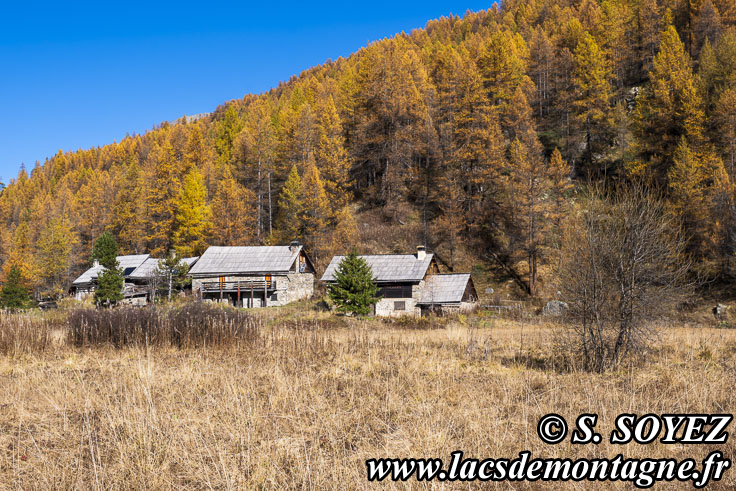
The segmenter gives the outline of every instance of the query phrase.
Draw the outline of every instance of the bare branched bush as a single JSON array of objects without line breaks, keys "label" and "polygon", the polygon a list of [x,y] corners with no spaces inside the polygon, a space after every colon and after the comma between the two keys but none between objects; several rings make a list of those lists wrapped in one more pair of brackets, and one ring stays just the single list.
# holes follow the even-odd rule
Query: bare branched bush
[{"label": "bare branched bush", "polygon": [[655,338],[651,322],[672,312],[692,289],[693,282],[689,280],[689,265],[684,257],[685,241],[676,218],[668,211],[665,204],[639,187],[628,187],[617,191],[613,197],[597,195],[588,201],[566,227],[559,263],[559,288],[569,305],[568,318],[573,326],[572,342],[565,344],[572,352],[581,355],[587,370],[602,371],[617,366],[629,356],[639,352]]},{"label": "bare branched bush", "polygon": [[259,335],[260,320],[241,310],[222,308],[201,303],[194,303],[182,307],[169,309],[132,307],[103,310],[76,310],[69,317],[70,342],[76,346],[89,346],[109,344],[118,348],[126,346],[168,345],[180,348],[189,348],[211,346],[219,347],[254,341]]}]

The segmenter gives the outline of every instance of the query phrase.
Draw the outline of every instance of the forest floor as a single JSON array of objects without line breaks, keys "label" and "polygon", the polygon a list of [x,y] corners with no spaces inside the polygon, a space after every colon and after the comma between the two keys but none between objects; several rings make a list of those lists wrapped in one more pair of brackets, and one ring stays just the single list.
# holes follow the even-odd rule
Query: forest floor
[{"label": "forest floor", "polygon": [[[462,450],[467,458],[513,458],[526,449],[535,457],[650,457],[700,460],[716,448],[733,460],[736,450],[733,438],[723,445],[610,445],[607,440],[619,413],[736,413],[736,329],[661,326],[659,345],[622,369],[604,374],[586,373],[562,363],[556,349],[559,326],[474,316],[418,326],[370,320],[346,326],[330,322],[324,313],[298,328],[273,313],[261,336],[249,346],[192,349],[124,347],[75,348],[66,344],[62,332],[41,352],[18,352],[0,355],[0,489],[303,488],[361,489],[367,487],[365,460],[384,457],[442,458],[448,463],[451,451]],[[535,433],[538,420],[547,413],[559,413],[572,425],[580,413],[597,413],[604,440],[600,445],[544,444]],[[732,489],[736,486],[736,472],[731,468],[713,488]],[[491,483],[496,489],[537,489],[542,483]],[[385,482],[374,487],[437,487],[440,483]],[[590,482],[553,484],[564,489],[590,489]],[[481,483],[455,483],[455,487],[481,487]],[[686,488],[686,484],[668,483],[659,486]],[[617,483],[606,487],[631,488],[630,484]]]}]

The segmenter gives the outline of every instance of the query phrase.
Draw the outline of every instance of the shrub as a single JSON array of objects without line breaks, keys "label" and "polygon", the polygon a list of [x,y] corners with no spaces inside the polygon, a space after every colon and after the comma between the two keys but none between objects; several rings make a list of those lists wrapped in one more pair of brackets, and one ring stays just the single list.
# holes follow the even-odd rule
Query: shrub
[{"label": "shrub", "polygon": [[680,231],[679,224],[663,202],[649,195],[639,187],[621,189],[614,197],[594,196],[587,207],[575,218],[571,220],[565,232],[559,265],[559,287],[569,307],[568,317],[575,325],[571,353],[580,353],[587,369],[602,371],[616,366],[632,354],[638,353],[655,338],[650,329],[651,321],[671,313],[689,292],[693,285],[689,283],[689,264],[683,259],[686,242]]},{"label": "shrub", "polygon": [[109,344],[117,348],[128,346],[172,346],[180,348],[189,348],[209,346],[228,346],[245,342],[250,343],[257,339],[261,322],[247,313],[240,310],[224,308],[203,303],[192,303],[182,307],[166,309],[154,307],[141,308],[125,307],[107,310],[78,310],[69,315],[70,341],[76,346],[89,346]]}]

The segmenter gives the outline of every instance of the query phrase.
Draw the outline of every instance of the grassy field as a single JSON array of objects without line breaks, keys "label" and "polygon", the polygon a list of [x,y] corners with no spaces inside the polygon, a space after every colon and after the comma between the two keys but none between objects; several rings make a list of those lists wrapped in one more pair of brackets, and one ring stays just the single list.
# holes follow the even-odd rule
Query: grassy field
[{"label": "grassy field", "polygon": [[[0,422],[0,488],[33,489],[232,488],[366,488],[365,459],[383,457],[438,457],[448,460],[452,450],[462,450],[468,458],[513,457],[524,449],[539,457],[599,457],[603,456],[701,458],[716,448],[733,460],[736,446],[731,438],[726,445],[628,445],[615,448],[606,441],[618,413],[735,412],[736,330],[689,327],[662,327],[661,345],[619,372],[597,375],[566,368],[555,354],[555,326],[483,317],[417,324],[335,320],[322,313],[299,317],[292,311],[287,314],[264,313],[257,323],[257,333],[240,342],[208,347],[70,345],[64,316],[23,319],[23,332],[9,333],[11,318],[0,323]],[[550,412],[560,413],[572,424],[579,413],[597,412],[604,444],[547,446],[535,435],[538,418]],[[501,489],[539,488],[541,483],[499,483],[483,486]],[[400,484],[385,482],[372,487],[441,487],[445,484],[409,482]],[[713,488],[734,489],[736,473],[731,468]],[[31,329],[45,332],[24,343],[19,340]],[[551,487],[589,489],[590,482]],[[459,489],[481,485],[455,484]],[[620,483],[608,487],[631,488]],[[668,488],[686,485],[659,484]]]}]

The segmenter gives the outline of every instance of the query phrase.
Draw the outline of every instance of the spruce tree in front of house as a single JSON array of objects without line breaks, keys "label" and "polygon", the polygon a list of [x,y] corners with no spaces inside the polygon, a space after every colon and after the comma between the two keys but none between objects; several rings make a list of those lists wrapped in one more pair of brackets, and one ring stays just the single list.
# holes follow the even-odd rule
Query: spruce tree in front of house
[{"label": "spruce tree in front of house", "polygon": [[355,315],[367,315],[371,313],[372,307],[380,300],[379,289],[377,285],[371,268],[364,259],[358,256],[354,250],[349,255],[345,256],[338,265],[335,272],[335,282],[328,287],[329,298],[336,303],[338,311]]},{"label": "spruce tree in front of house", "polygon": [[92,259],[97,261],[103,269],[98,275],[97,280],[97,287],[95,290],[95,303],[99,306],[110,306],[123,299],[123,293],[124,281],[123,272],[120,268],[117,260],[118,246],[114,237],[110,232],[106,232],[99,236],[95,243],[92,253]]},{"label": "spruce tree in front of house", "polygon": [[0,293],[0,307],[13,311],[30,307],[31,305],[31,300],[28,289],[24,285],[20,269],[18,266],[14,265],[10,268],[8,275]]}]

